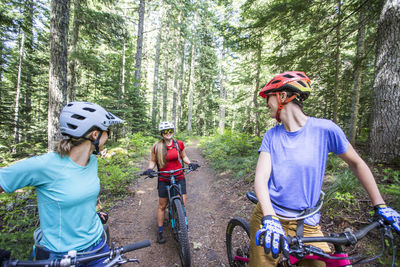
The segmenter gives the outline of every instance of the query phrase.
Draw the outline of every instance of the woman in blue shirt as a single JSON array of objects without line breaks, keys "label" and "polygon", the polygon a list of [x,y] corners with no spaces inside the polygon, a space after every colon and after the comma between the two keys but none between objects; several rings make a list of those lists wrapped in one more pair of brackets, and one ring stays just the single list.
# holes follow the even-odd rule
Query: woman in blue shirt
[{"label": "woman in blue shirt", "polygon": [[[288,256],[288,246],[285,235],[323,236],[319,225],[320,215],[317,210],[311,213],[309,217],[296,221],[296,213],[306,210],[313,210],[318,206],[328,153],[332,152],[339,155],[349,166],[352,171],[366,190],[378,215],[383,217],[387,223],[392,224],[396,230],[400,232],[400,215],[392,209],[386,206],[370,170],[348,141],[341,128],[329,120],[308,117],[302,110],[303,102],[308,96],[311,91],[311,81],[303,72],[291,71],[277,75],[260,91],[259,95],[266,99],[267,105],[270,111],[270,116],[283,123],[274,127],[266,132],[260,147],[255,179],[255,191],[260,203],[254,209],[250,224],[251,239],[250,250],[250,266],[277,266],[281,251]],[[325,266],[324,262],[304,260],[297,266]],[[330,247],[325,243],[313,244],[328,252]]]},{"label": "woman in blue shirt", "polygon": [[[18,162],[9,167],[0,169],[0,192],[4,191],[9,193],[26,186],[36,186],[41,231],[42,235],[39,245],[49,259],[59,258],[72,249],[83,253],[95,250],[104,252],[109,250],[103,236],[103,227],[100,219],[96,211],[97,198],[100,190],[100,182],[98,176],[98,163],[95,154],[99,154],[109,136],[109,126],[124,122],[100,106],[89,102],[71,102],[64,107],[60,115],[60,129],[65,138],[58,142],[55,151]],[[100,266],[102,261],[88,263],[88,266]]]}]

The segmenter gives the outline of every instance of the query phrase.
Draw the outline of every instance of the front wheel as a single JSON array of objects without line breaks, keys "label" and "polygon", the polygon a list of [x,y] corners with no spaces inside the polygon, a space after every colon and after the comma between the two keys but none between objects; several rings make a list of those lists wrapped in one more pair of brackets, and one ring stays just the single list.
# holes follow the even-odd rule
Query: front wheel
[{"label": "front wheel", "polygon": [[228,260],[231,267],[241,267],[248,266],[249,262],[250,246],[250,227],[248,222],[242,218],[236,217],[229,221],[226,231],[226,244]]},{"label": "front wheel", "polygon": [[173,218],[178,244],[179,253],[181,260],[183,266],[190,266],[190,248],[188,236],[188,230],[187,223],[185,215],[184,208],[180,199],[174,199],[173,204]]}]

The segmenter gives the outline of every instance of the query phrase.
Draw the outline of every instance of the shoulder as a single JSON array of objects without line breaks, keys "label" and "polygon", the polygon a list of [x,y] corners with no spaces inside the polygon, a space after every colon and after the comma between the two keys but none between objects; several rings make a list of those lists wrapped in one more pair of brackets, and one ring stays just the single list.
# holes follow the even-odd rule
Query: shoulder
[{"label": "shoulder", "polygon": [[284,130],[283,124],[278,124],[271,128],[266,131],[264,135],[264,138],[267,138],[273,135],[282,131],[283,130]]},{"label": "shoulder", "polygon": [[340,127],[335,123],[332,120],[319,118],[310,117],[310,127],[316,128],[327,131],[338,131],[336,130],[342,131]]}]

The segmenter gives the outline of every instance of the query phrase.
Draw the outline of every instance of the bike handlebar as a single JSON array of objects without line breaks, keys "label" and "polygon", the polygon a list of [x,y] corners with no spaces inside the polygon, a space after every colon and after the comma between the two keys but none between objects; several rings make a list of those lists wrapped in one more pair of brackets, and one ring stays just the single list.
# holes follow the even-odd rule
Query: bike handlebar
[{"label": "bike handlebar", "polygon": [[323,236],[319,237],[300,237],[294,236],[296,237],[287,236],[287,240],[290,246],[303,243],[326,242],[339,245],[352,245],[356,243],[366,235],[370,231],[380,226],[384,226],[383,221],[379,220],[378,221],[374,221],[370,224],[358,231],[354,233],[348,231],[341,233],[336,236],[331,236],[327,237]]},{"label": "bike handlebar", "polygon": [[[168,174],[172,175],[180,171],[186,171],[188,173],[194,170],[189,167],[184,167],[179,169],[167,171],[153,171],[153,173],[151,174],[147,174],[143,173],[139,174],[142,176],[146,175],[151,178],[156,177],[157,177],[157,174]],[[167,177],[162,177],[165,178],[169,178]]]},{"label": "bike handlebar", "polygon": [[150,240],[144,240],[139,242],[127,245],[121,248],[124,253],[139,249],[147,247],[151,245],[151,244]]},{"label": "bike handlebar", "polygon": [[150,240],[146,240],[130,244],[125,246],[112,249],[108,252],[105,252],[87,256],[78,256],[72,257],[66,256],[62,259],[46,260],[29,261],[13,260],[7,260],[2,262],[1,265],[3,267],[17,266],[34,267],[40,267],[44,266],[49,267],[67,267],[80,264],[107,257],[111,260],[116,258],[125,253],[150,246],[151,244]]}]

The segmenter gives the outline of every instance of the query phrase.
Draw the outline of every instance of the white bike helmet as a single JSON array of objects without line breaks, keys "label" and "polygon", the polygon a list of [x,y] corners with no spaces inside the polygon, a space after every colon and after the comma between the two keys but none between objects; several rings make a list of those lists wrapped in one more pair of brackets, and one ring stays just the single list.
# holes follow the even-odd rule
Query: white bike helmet
[{"label": "white bike helmet", "polygon": [[160,132],[167,129],[175,129],[174,124],[170,122],[166,121],[162,122],[159,125],[158,129]]},{"label": "white bike helmet", "polygon": [[71,102],[64,107],[61,112],[60,117],[60,127],[62,135],[68,135],[77,138],[83,137],[84,134],[93,127],[96,127],[103,131],[107,130],[110,125],[115,124],[122,123],[125,121],[106,111],[106,110],[100,106],[96,104],[88,102]]}]

